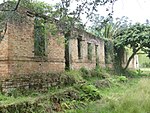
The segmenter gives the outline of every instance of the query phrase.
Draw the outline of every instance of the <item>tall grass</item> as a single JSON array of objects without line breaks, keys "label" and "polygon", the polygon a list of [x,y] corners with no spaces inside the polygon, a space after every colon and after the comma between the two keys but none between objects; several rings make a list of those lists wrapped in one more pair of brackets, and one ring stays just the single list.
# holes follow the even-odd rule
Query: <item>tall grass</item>
[{"label": "tall grass", "polygon": [[90,104],[89,107],[88,107],[84,109],[75,111],[77,113],[110,113],[150,113],[150,79],[146,78],[144,78],[140,80],[138,84],[136,84],[136,87],[129,88],[128,90],[124,92],[121,96],[119,95],[112,95],[111,97],[103,99],[98,102]]},{"label": "tall grass", "polygon": [[136,88],[132,89],[131,89],[124,94],[118,101],[114,103],[115,105],[113,112],[114,110],[117,113],[150,113],[150,83],[149,85],[150,81],[149,79],[142,79],[139,83]]}]

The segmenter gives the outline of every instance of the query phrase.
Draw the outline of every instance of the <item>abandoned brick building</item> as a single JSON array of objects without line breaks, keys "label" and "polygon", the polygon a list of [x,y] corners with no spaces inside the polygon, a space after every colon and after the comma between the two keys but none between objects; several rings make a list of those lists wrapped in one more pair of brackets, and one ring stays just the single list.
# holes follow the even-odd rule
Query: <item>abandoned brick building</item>
[{"label": "abandoned brick building", "polygon": [[[61,72],[68,68],[71,69],[78,69],[82,67],[84,67],[88,69],[92,69],[93,68],[97,65],[104,67],[105,67],[105,60],[104,41],[85,31],[81,31],[75,28],[76,36],[70,36],[67,43],[65,42],[65,38],[61,32],[57,34],[57,38],[50,33],[46,33],[46,35],[41,34],[37,31],[44,29],[35,25],[35,16],[33,15],[28,14],[26,9],[23,10],[19,10],[18,13],[22,14],[25,18],[25,23],[24,21],[20,22],[16,21],[10,21],[5,24],[6,31],[4,30],[0,32],[1,39],[0,42],[0,73],[1,77],[8,77],[11,75],[29,74],[40,73]],[[130,67],[134,68],[135,62],[134,58],[130,65]]]},{"label": "abandoned brick building", "polygon": [[[77,34],[76,37],[70,37],[68,40],[67,44],[65,43],[64,36],[60,33],[57,34],[57,38],[49,33],[45,35],[41,34],[37,31],[41,28],[35,27],[35,18],[33,15],[28,16],[27,11],[28,10],[22,10],[18,12],[26,16],[26,22],[22,21],[23,22],[11,21],[7,22],[6,26],[4,27],[7,27],[6,33],[4,30],[0,32],[1,33],[0,48],[0,71],[1,77],[7,77],[11,75],[30,74],[37,73],[41,73],[60,72],[65,70],[65,68],[76,69],[83,67],[90,69],[94,68],[97,65],[103,66],[105,65],[104,58],[104,41],[85,31],[80,32],[76,30]],[[35,36],[40,36],[38,35],[43,36],[42,38],[37,37]],[[38,28],[38,30],[35,29]]]}]

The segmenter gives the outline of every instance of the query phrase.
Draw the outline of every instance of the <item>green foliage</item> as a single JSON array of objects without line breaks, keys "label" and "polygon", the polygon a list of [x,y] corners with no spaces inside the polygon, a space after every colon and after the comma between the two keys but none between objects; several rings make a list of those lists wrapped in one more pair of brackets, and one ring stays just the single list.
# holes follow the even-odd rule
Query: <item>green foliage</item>
[{"label": "green foliage", "polygon": [[9,1],[7,2],[3,4],[2,3],[2,8],[0,10],[0,23],[3,22],[8,22],[8,21],[12,22],[17,21],[21,23],[24,21],[24,22],[28,22],[25,20],[27,19],[25,15],[21,14],[18,13],[17,8],[14,12],[13,10],[14,10],[16,6],[16,2],[14,1]]},{"label": "green foliage", "polygon": [[109,78],[110,76],[109,72],[108,72],[105,70],[99,67],[96,67],[96,68],[90,71],[92,77],[95,77],[101,79]]},{"label": "green foliage", "polygon": [[100,68],[96,68],[94,69],[93,69],[90,71],[91,75],[91,77],[94,77],[103,78],[102,74],[103,74],[102,70]]},{"label": "green foliage", "polygon": [[93,101],[99,99],[101,99],[101,97],[100,93],[97,88],[93,85],[85,83],[80,85],[75,85],[75,89],[79,90],[81,92],[80,95],[79,100],[82,101],[91,101],[92,100]]},{"label": "green foliage", "polygon": [[67,112],[67,111],[72,109],[73,112],[73,109],[80,109],[85,107],[86,105],[86,103],[82,101],[78,101],[74,100],[72,101],[68,101],[62,102],[61,106],[62,106],[63,111]]},{"label": "green foliage", "polygon": [[[136,112],[137,113],[141,113],[148,112],[150,110],[150,106],[149,101],[150,103],[150,97],[149,92],[148,94],[150,88],[149,85],[149,81],[148,79],[144,79],[140,81],[137,87],[138,88],[136,88],[131,91],[127,91],[129,92],[125,93],[121,99],[121,104],[119,101],[118,103],[119,99],[116,103],[113,104],[116,104],[115,107],[114,111],[117,113],[124,113],[129,112],[127,113],[132,113]],[[144,95],[144,98],[142,98],[141,99],[141,94],[142,96],[143,97]]]},{"label": "green foliage", "polygon": [[[64,74],[62,74],[62,78],[65,74],[66,75],[65,78],[67,77],[71,78],[68,80],[73,81],[75,81],[72,83],[77,83],[84,82],[84,79],[82,77],[82,73],[79,71],[72,70],[64,72]],[[69,83],[70,83],[70,82],[69,81]]]},{"label": "green foliage", "polygon": [[10,89],[5,95],[14,97],[15,99],[17,96],[21,96],[21,92],[18,90],[14,88],[12,89]]},{"label": "green foliage", "polygon": [[127,82],[128,78],[125,76],[118,76],[117,79],[119,82]]},{"label": "green foliage", "polygon": [[145,75],[150,76],[150,68],[141,68],[139,69],[143,71],[143,75]]},{"label": "green foliage", "polygon": [[[42,14],[46,14],[52,12],[52,6],[46,3],[40,1],[34,0],[21,0],[20,5],[19,3],[19,7],[22,7],[30,9],[33,13]],[[13,5],[11,5],[11,9],[12,7],[13,9],[18,2],[18,0],[11,0],[10,4],[11,3],[12,4],[13,2]],[[7,9],[9,8],[7,7],[6,7]]]},{"label": "green foliage", "polygon": [[146,62],[142,64],[143,66],[141,67],[146,68],[150,68],[150,62]]},{"label": "green foliage", "polygon": [[[138,82],[134,80],[130,83],[124,83],[116,89],[112,87],[106,92],[111,92],[111,95],[105,94],[105,96],[107,95],[107,97],[106,97],[101,100],[95,102],[91,102],[87,107],[80,109],[72,111],[72,113],[87,113],[85,112],[94,113],[148,113],[150,109],[150,94],[149,96],[150,87],[149,89],[150,85],[149,84],[150,80],[147,78],[139,80],[138,81]],[[143,97],[145,98],[142,98]]]},{"label": "green foliage", "polygon": [[114,34],[115,42],[116,47],[127,46],[128,46],[134,50],[132,51],[137,53],[140,50],[138,49],[142,49],[148,52],[149,52],[150,44],[149,46],[150,38],[150,27],[149,25],[141,24],[137,23],[137,24],[129,26],[128,28],[124,28],[122,29],[118,32],[117,33],[115,36]]},{"label": "green foliage", "polygon": [[109,40],[107,41],[105,41],[105,63],[107,64],[111,64],[113,62],[114,58],[114,49],[113,51],[114,46],[113,42]]},{"label": "green foliage", "polygon": [[137,71],[136,69],[137,76],[141,76],[143,72],[142,70],[138,69]]},{"label": "green foliage", "polygon": [[[57,19],[56,18],[60,20],[55,23],[56,25],[57,23],[57,27],[61,28],[61,29],[63,32],[65,34],[72,30],[75,26],[79,28],[84,29],[84,25],[81,25],[81,16],[82,14],[86,15],[86,18],[90,20],[92,19],[93,14],[97,12],[98,6],[104,5],[108,3],[113,4],[117,0],[112,1],[104,0],[99,0],[83,1],[81,2],[77,0],[75,1],[78,5],[73,9],[75,10],[70,10],[72,6],[74,3],[75,2],[70,0],[62,1],[58,1],[56,5],[54,6],[52,6],[43,2],[42,2],[35,0],[20,0],[22,1],[15,0],[11,0],[8,2],[12,1],[13,5],[10,9],[9,6],[6,6],[4,12],[7,12],[9,9],[11,13],[13,8],[14,10],[17,3],[19,7],[24,7],[30,9],[31,12],[35,14],[35,16],[41,17],[52,22],[53,22]],[[17,8],[18,10],[18,7]]]},{"label": "green foliage", "polygon": [[[125,71],[129,65],[129,64],[132,59],[137,53],[137,52],[141,50],[145,51],[148,55],[149,57],[150,49],[150,44],[149,46],[150,38],[150,25],[148,25],[136,23],[135,25],[132,25],[128,27],[120,29],[114,36],[114,38],[117,55],[120,55],[118,54],[122,51],[118,51],[120,50],[120,48],[130,47],[132,51],[132,53],[127,62],[125,67],[124,68]],[[118,57],[119,59],[119,56]]]},{"label": "green foliage", "polygon": [[91,43],[88,43],[88,51],[87,49],[88,53],[88,60],[91,60],[92,62],[92,55],[93,57],[92,51],[93,53],[93,47]]},{"label": "green foliage", "polygon": [[[124,96],[126,93],[122,96],[121,95],[128,89],[132,86],[136,84],[137,84],[137,79],[139,80],[139,78],[130,79],[129,79],[124,76],[111,76],[103,77],[101,78],[101,75],[108,72],[112,74],[112,72],[108,69],[105,70],[101,68],[98,67],[94,69],[93,68],[92,72],[84,68],[81,68],[80,71],[67,71],[61,74],[51,74],[51,76],[47,75],[45,75],[49,78],[53,78],[58,80],[60,82],[54,88],[50,88],[48,92],[43,94],[43,93],[31,91],[23,91],[27,93],[22,93],[20,90],[16,89],[12,89],[9,93],[9,95],[4,95],[0,94],[0,98],[1,102],[0,110],[4,112],[6,111],[9,112],[12,110],[18,112],[40,112],[44,113],[56,111],[69,112],[68,109],[72,113],[76,111],[76,110],[84,113],[88,111],[88,112],[92,112],[107,113],[113,112],[115,113],[119,113],[120,110],[123,106],[130,107],[127,105],[123,103],[128,103],[130,106],[134,106],[133,97],[129,97],[133,94],[133,92],[137,92],[138,90],[146,93],[146,99],[142,102],[141,100],[139,101],[143,103],[144,108],[148,107],[147,101],[145,101],[148,97],[147,93],[150,92],[146,89],[149,88],[148,84],[148,80],[141,81],[138,85],[137,90],[132,88],[130,93],[131,95],[125,96],[125,98],[129,98],[132,99],[131,101],[125,102]],[[86,79],[85,80],[82,74],[84,73],[85,74],[89,73],[91,77],[85,77]],[[41,75],[33,75],[36,77],[41,77]],[[135,98],[139,98],[140,97],[135,95],[134,94]],[[124,109],[121,113],[125,111],[124,107],[123,109]],[[97,71],[93,74],[91,74],[95,71]],[[133,71],[136,73],[137,75],[137,71]],[[120,104],[120,101],[122,105],[118,105]],[[138,103],[138,100],[135,101]],[[115,111],[114,112],[114,108],[115,106]],[[80,109],[84,109],[85,110],[80,110]],[[61,85],[61,87],[57,86]],[[58,77],[59,79],[56,78]]]},{"label": "green foliage", "polygon": [[81,75],[82,77],[86,79],[91,79],[89,78],[93,77],[97,78],[102,79],[110,77],[109,71],[106,70],[99,67],[97,67],[91,70],[87,70],[86,68],[82,67],[81,69],[80,67]]},{"label": "green foliage", "polygon": [[45,37],[48,37],[44,34],[46,34],[45,29],[45,20],[41,18],[37,18],[37,16],[34,21],[34,52],[35,56],[40,56],[41,57],[46,56],[46,46],[47,38]]},{"label": "green foliage", "polygon": [[149,67],[150,69],[150,60],[147,56],[147,54],[145,54],[142,52],[144,51],[140,51],[138,52],[143,54],[138,54],[139,63],[139,67],[142,68],[148,68]]},{"label": "green foliage", "polygon": [[[122,52],[126,49],[123,48],[127,47],[131,48],[133,51],[133,53],[129,58],[124,69],[128,69],[127,68],[131,60],[137,52],[141,49],[145,51],[148,55],[149,56],[150,51],[149,47],[150,49],[149,41],[150,43],[150,25],[148,24],[140,24],[138,23],[134,25],[131,25],[131,24],[126,17],[122,17],[121,19],[117,19],[115,23],[114,24],[113,20],[111,16],[108,16],[107,18],[96,16],[95,15],[95,20],[93,26],[91,30],[95,35],[103,37],[106,41],[105,46],[105,52],[106,60],[105,58],[106,63],[110,63],[113,62],[114,64],[115,69],[121,70],[118,72],[122,71],[123,68],[121,62],[122,64],[122,59],[121,52]],[[109,41],[113,43],[111,45],[109,42]]]},{"label": "green foliage", "polygon": [[146,69],[142,68],[144,69],[131,70],[128,70],[124,71],[123,75],[127,76],[125,77],[129,77],[133,78],[138,77],[138,78],[144,76],[149,76],[150,75],[149,70],[149,68],[144,68]]},{"label": "green foliage", "polygon": [[91,76],[90,71],[83,67],[81,68],[80,69],[80,70],[82,74],[83,77],[86,78]]},{"label": "green foliage", "polygon": [[108,79],[103,79],[105,80],[97,80],[93,83],[95,87],[100,89],[107,88],[111,87],[112,83],[113,82]]},{"label": "green foliage", "polygon": [[90,29],[91,33],[92,33],[97,36],[102,38],[106,41],[110,41],[109,40],[113,41],[113,36],[117,33],[120,28],[122,28],[127,27],[130,23],[128,19],[129,18],[124,16],[120,18],[117,18],[114,23],[114,18],[113,20],[112,15],[108,15],[107,17],[104,17],[98,14],[99,15],[94,15],[93,24],[91,28]]}]

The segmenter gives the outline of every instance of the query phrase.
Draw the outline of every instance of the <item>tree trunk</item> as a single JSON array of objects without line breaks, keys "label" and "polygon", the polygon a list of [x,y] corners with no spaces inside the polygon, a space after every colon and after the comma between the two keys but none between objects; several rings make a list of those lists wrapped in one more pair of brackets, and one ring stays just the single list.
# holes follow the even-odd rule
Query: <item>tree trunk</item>
[{"label": "tree trunk", "polygon": [[126,70],[128,67],[130,62],[135,55],[141,48],[140,46],[139,48],[135,50],[129,58],[126,65],[123,70]]},{"label": "tree trunk", "polygon": [[124,51],[124,47],[122,47],[118,48],[114,47],[114,53],[118,53],[115,55],[114,54],[114,58],[113,65],[116,73],[117,72],[119,74],[121,74],[123,70],[122,64],[122,60],[124,52],[122,51]]}]

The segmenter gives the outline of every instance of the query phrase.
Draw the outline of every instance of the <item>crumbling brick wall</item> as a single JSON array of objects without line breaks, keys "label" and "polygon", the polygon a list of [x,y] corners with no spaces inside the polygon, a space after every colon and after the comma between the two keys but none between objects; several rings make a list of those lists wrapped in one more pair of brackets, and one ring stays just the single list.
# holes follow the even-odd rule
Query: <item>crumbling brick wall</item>
[{"label": "crumbling brick wall", "polygon": [[[51,33],[46,33],[47,41],[45,48],[45,56],[40,56],[35,55],[35,34],[34,36],[35,30],[34,22],[35,18],[34,15],[27,13],[27,9],[20,8],[17,12],[21,15],[26,18],[20,21],[16,20],[12,20],[7,23],[7,31],[5,35],[0,44],[0,73],[7,76],[8,77],[11,75],[15,76],[23,74],[28,74],[41,73],[60,72],[65,70],[65,45],[64,41],[65,39],[63,35],[64,34],[59,33],[53,36],[52,37]],[[69,53],[71,69],[78,69],[82,67],[84,67],[88,69],[93,69],[96,65],[96,53],[95,48],[97,47],[98,64],[101,66],[105,66],[104,59],[104,41],[101,40],[90,34],[85,31],[80,31],[80,33],[79,33],[82,37],[81,58],[77,58],[79,57],[78,52],[78,45],[77,38],[79,37],[71,38],[69,40]],[[88,54],[88,43],[90,43],[92,47],[91,56],[92,56],[90,60],[89,61]]]},{"label": "crumbling brick wall", "polygon": [[[69,39],[69,42],[71,46],[68,48],[72,50],[70,52],[71,56],[71,69],[79,69],[83,67],[87,68],[88,69],[92,69],[96,67],[96,47],[97,45],[97,49],[98,65],[102,67],[106,66],[105,65],[104,58],[105,57],[104,54],[104,41],[84,31],[81,33],[80,34],[82,38],[81,41],[81,45],[82,45],[80,49],[81,49],[81,58],[79,58],[78,53],[79,55],[78,50],[78,36],[80,35],[78,35],[74,38]],[[88,43],[90,43],[92,48],[91,55],[91,59],[88,59]]]},{"label": "crumbling brick wall", "polygon": [[6,35],[4,39],[3,35],[4,33],[3,32],[5,31],[1,32],[0,33],[1,33],[0,38],[0,72],[1,78],[6,77],[4,76],[8,75],[8,36]]},{"label": "crumbling brick wall", "polygon": [[6,76],[3,78],[8,77],[10,76],[8,75],[14,75],[16,76],[22,74],[44,73],[55,72],[59,72],[64,71],[65,67],[64,50],[64,42],[63,44],[64,38],[63,36],[60,32],[57,36],[57,38],[53,36],[49,33],[46,34],[47,40],[46,52],[46,56],[42,57],[35,56],[34,51],[34,17],[27,17],[27,20],[22,22],[12,21],[7,23],[7,31],[5,35],[0,44],[0,74]]},{"label": "crumbling brick wall", "polygon": [[[40,58],[34,55],[34,35],[33,37],[34,31],[34,26],[33,25],[35,24],[29,24],[31,25],[26,24],[28,25],[14,26],[16,27],[10,26],[11,31],[10,29],[9,38],[9,74],[14,75],[24,74],[41,73],[57,72],[65,70],[64,69],[64,45],[63,43],[59,43],[57,42],[58,38],[57,39],[49,35],[47,37],[48,40],[47,41],[48,46],[46,47],[47,55],[43,57],[46,57],[44,58]],[[60,36],[59,40],[63,40],[62,38],[64,37]]]}]

